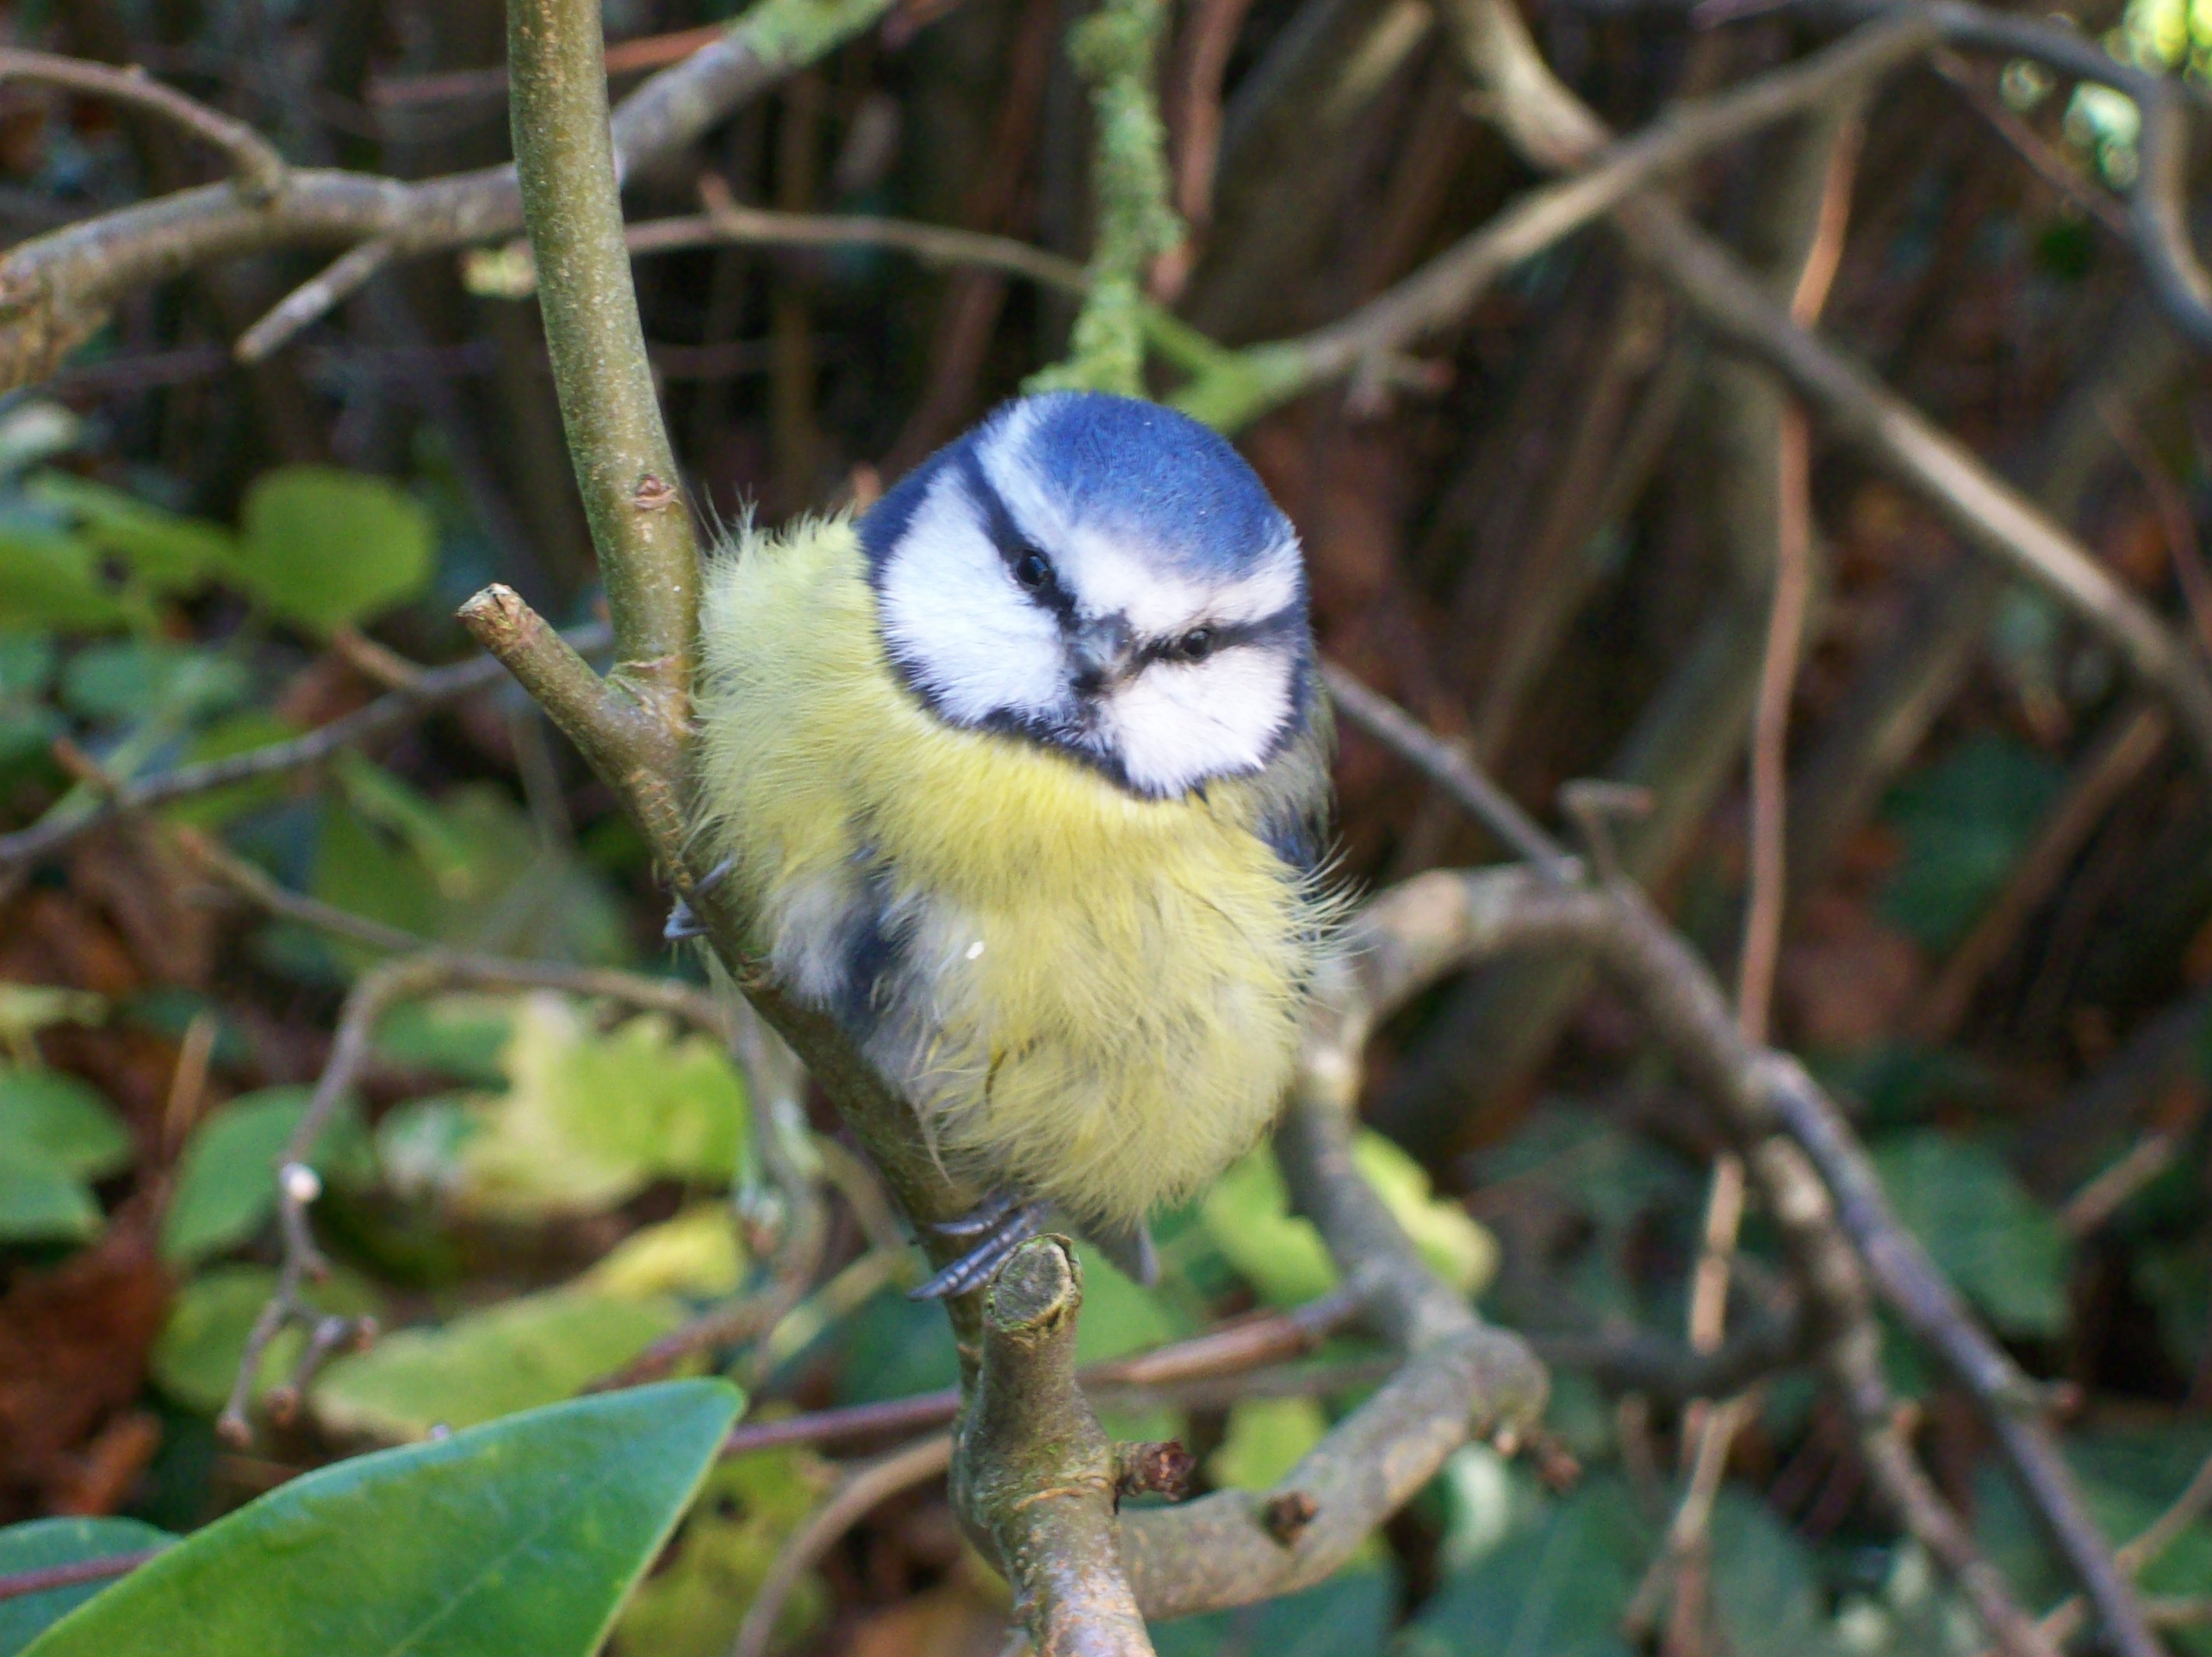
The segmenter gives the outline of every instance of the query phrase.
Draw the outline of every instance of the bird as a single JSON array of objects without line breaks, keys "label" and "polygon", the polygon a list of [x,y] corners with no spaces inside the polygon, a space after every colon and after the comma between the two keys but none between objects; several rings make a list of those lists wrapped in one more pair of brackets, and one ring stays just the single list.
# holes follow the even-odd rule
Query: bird
[{"label": "bird", "polygon": [[775,533],[743,525],[713,556],[702,597],[693,851],[738,887],[764,929],[769,968],[790,994],[831,1016],[909,1098],[939,1166],[980,1196],[973,1212],[936,1227],[965,1250],[913,1294],[928,1299],[973,1290],[1056,1214],[1142,1283],[1158,1276],[1147,1217],[1193,1196],[1266,1132],[1291,1080],[1310,989],[1338,912],[1328,868],[1333,726],[1317,671],[1300,539],[1250,467],[1220,434],[1166,406],[1099,391],[1049,391],[1014,398],[921,464],[864,512],[805,519]]}]

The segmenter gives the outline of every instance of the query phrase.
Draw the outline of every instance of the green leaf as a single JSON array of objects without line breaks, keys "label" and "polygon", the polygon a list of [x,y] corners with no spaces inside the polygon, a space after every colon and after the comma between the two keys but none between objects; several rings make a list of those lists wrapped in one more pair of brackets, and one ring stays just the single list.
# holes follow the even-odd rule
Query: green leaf
[{"label": "green leaf", "polygon": [[[273,1269],[256,1265],[218,1266],[188,1282],[172,1301],[167,1320],[149,1356],[152,1377],[168,1397],[188,1408],[212,1417],[227,1402],[252,1324],[276,1290],[278,1277]],[[302,1289],[303,1297],[322,1311],[352,1315],[380,1311],[380,1301],[371,1284],[341,1270]],[[258,1369],[252,1394],[257,1398],[289,1375],[305,1342],[303,1332],[289,1327],[270,1343]]]},{"label": "green leaf", "polygon": [[1938,1266],[2001,1331],[2019,1335],[2057,1335],[2065,1326],[2069,1243],[2055,1217],[2025,1190],[2001,1156],[1984,1144],[1925,1129],[1888,1138],[1874,1146],[1874,1159],[1899,1217],[1925,1245]]},{"label": "green leaf", "polygon": [[[819,1458],[802,1449],[750,1454],[726,1462],[711,1472],[661,1566],[635,1592],[620,1618],[610,1650],[614,1657],[721,1657],[729,1651],[742,1619],[789,1536],[812,1511],[836,1482],[833,1470]],[[820,1580],[810,1575],[787,1601],[776,1625],[779,1648],[799,1642],[830,1608]]]},{"label": "green leaf", "polygon": [[286,1484],[181,1543],[52,1627],[29,1649],[33,1657],[586,1657],[598,1647],[623,1597],[654,1557],[702,1480],[739,1406],[734,1389],[714,1381],[648,1387],[563,1404],[428,1443],[344,1460]]},{"label": "green leaf", "polygon": [[194,721],[236,706],[251,691],[250,677],[240,662],[210,652],[159,640],[133,639],[90,646],[78,652],[64,669],[62,698],[73,711],[89,719],[112,724],[137,721],[156,715],[182,721]]},{"label": "green leaf", "polygon": [[10,1144],[33,1146],[77,1178],[98,1181],[129,1165],[134,1150],[131,1137],[98,1089],[76,1077],[48,1070],[0,1065],[0,1156]]},{"label": "green leaf", "polygon": [[237,576],[244,586],[277,616],[313,632],[326,633],[343,625],[365,622],[424,590],[433,568],[434,537],[429,515],[411,499],[383,480],[327,467],[304,465],[274,470],[256,481],[245,501]]},{"label": "green leaf", "polygon": [[1883,814],[1905,841],[1905,857],[1882,892],[1881,907],[1885,916],[1930,950],[1945,950],[1960,938],[2001,886],[2063,784],[2063,767],[2016,739],[1996,735],[1971,737],[1943,760],[1893,790]]},{"label": "green leaf", "polygon": [[332,768],[344,800],[325,810],[319,830],[313,881],[316,895],[348,910],[457,946],[547,958],[616,964],[629,959],[624,920],[605,883],[573,858],[545,848],[526,816],[494,785],[456,786],[434,803],[368,761],[349,754]]},{"label": "green leaf", "polygon": [[0,698],[33,697],[43,693],[52,678],[58,651],[52,635],[37,631],[0,631]]},{"label": "green leaf", "polygon": [[[165,1545],[175,1539],[170,1533],[133,1520],[106,1518],[53,1518],[30,1521],[0,1529],[0,1575],[9,1575],[136,1552]],[[0,1657],[13,1657],[52,1624],[107,1587],[106,1581],[95,1581],[0,1601]]]},{"label": "green leaf", "polygon": [[1741,1657],[1816,1657],[1838,1649],[1825,1616],[1821,1586],[1807,1549],[1765,1503],[1730,1486],[1721,1492],[1711,1520],[1712,1600],[1727,1636],[1728,1648]]},{"label": "green leaf", "polygon": [[[1262,1145],[1234,1165],[1218,1180],[1204,1199],[1200,1211],[1207,1235],[1236,1269],[1272,1303],[1290,1307],[1316,1298],[1334,1286],[1338,1277],[1318,1233],[1308,1221],[1290,1214],[1287,1194],[1270,1149]],[[1427,1175],[1398,1147],[1372,1130],[1363,1130],[1354,1141],[1354,1161],[1421,1252],[1425,1262],[1462,1293],[1473,1295],[1495,1271],[1498,1250],[1493,1239],[1455,1204],[1434,1199]]]},{"label": "green leaf", "polygon": [[[277,801],[296,785],[296,776],[279,772],[173,801],[161,810],[165,820],[212,830],[238,816]],[[195,764],[231,758],[287,741],[300,734],[295,725],[263,708],[247,708],[226,717],[198,733],[185,749],[185,762]]]},{"label": "green leaf", "polygon": [[469,1083],[495,1085],[507,1080],[501,1059],[514,1031],[514,998],[462,992],[405,1003],[390,1011],[378,1023],[374,1035],[375,1052],[385,1062],[440,1071]]},{"label": "green leaf", "polygon": [[1231,1406],[1226,1435],[1207,1460],[1208,1478],[1217,1486],[1264,1490],[1285,1475],[1326,1434],[1328,1422],[1317,1399],[1305,1397],[1242,1399]]},{"label": "green leaf", "polygon": [[678,1036],[670,1020],[657,1014],[634,1017],[603,1035],[592,1030],[582,1009],[556,995],[532,995],[519,1003],[505,1065],[512,1081],[507,1094],[481,1109],[478,1132],[461,1143],[462,1174],[454,1199],[476,1212],[518,1218],[603,1207],[624,1200],[656,1178],[669,1177],[726,1186],[738,1168],[748,1125],[740,1078],[719,1046],[697,1035]]},{"label": "green leaf", "polygon": [[[158,1247],[164,1260],[186,1265],[251,1240],[276,1211],[276,1163],[309,1103],[311,1089],[288,1085],[241,1096],[210,1113],[188,1139],[180,1160],[177,1185],[162,1223]],[[327,1174],[334,1162],[347,1169],[359,1166],[362,1141],[357,1121],[342,1110],[324,1131],[311,1155],[310,1162]]]},{"label": "green leaf", "polygon": [[524,1296],[458,1317],[441,1327],[406,1329],[386,1336],[367,1351],[340,1359],[325,1370],[308,1394],[316,1416],[331,1431],[389,1441],[424,1438],[435,1428],[473,1425],[569,1396],[626,1363],[684,1321],[684,1306],[669,1296],[635,1301],[569,1288]]},{"label": "green leaf", "polygon": [[1650,1541],[1632,1500],[1617,1480],[1596,1475],[1585,1479],[1571,1497],[1550,1505],[1540,1520],[1448,1579],[1403,1633],[1396,1650],[1403,1657],[1627,1657],[1631,1650],[1618,1633],[1618,1624],[1641,1575]]},{"label": "green leaf", "polygon": [[726,1201],[697,1203],[669,1220],[636,1230],[575,1281],[576,1289],[622,1299],[645,1300],[666,1295],[710,1300],[734,1294],[742,1284],[746,1259],[732,1207]]},{"label": "green leaf", "polygon": [[100,1208],[85,1186],[64,1164],[35,1146],[15,1141],[0,1141],[0,1241],[82,1241],[97,1234],[103,1222]]},{"label": "green leaf", "polygon": [[1221,1657],[1222,1654],[1265,1654],[1267,1657],[1379,1657],[1391,1648],[1389,1636],[1400,1594],[1396,1572],[1362,1561],[1308,1589],[1255,1605],[1155,1626],[1152,1630],[1157,1657]]},{"label": "green leaf", "polygon": [[15,519],[0,522],[0,626],[63,628],[76,630],[114,630],[146,619],[143,608],[112,590],[101,579],[94,549],[85,540]]},{"label": "green leaf", "polygon": [[33,500],[67,513],[76,520],[81,536],[101,554],[126,562],[137,577],[159,592],[186,592],[232,569],[238,558],[236,538],[217,525],[164,511],[114,488],[64,473],[49,471],[30,479],[24,492]]}]

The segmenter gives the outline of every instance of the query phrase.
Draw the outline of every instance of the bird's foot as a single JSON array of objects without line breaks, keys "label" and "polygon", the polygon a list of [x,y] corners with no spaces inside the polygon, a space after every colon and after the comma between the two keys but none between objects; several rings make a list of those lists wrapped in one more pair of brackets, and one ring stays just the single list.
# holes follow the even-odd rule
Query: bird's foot
[{"label": "bird's foot", "polygon": [[994,1193],[968,1214],[950,1221],[933,1223],[927,1229],[939,1235],[961,1240],[975,1239],[973,1247],[908,1294],[915,1301],[939,1299],[965,1293],[987,1280],[1022,1243],[1040,1234],[1047,1213],[1044,1204],[1020,1200],[1003,1193]]},{"label": "bird's foot", "polygon": [[[703,936],[707,930],[685,897],[679,896],[668,914],[663,928],[664,941],[672,943],[681,942]],[[708,894],[732,871],[734,861],[726,858],[694,884],[693,895],[702,896]]]}]

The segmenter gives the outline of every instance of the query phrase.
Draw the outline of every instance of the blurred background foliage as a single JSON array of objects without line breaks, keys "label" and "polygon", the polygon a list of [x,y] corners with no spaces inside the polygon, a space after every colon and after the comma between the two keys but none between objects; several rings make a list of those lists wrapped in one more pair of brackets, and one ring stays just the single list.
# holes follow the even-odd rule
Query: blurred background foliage
[{"label": "blurred background foliage", "polygon": [[[395,1004],[318,1150],[316,1304],[386,1332],[322,1369],[295,1416],[249,1452],[212,1428],[274,1283],[272,1159],[290,1138],[360,972],[386,951],[254,901],[191,853],[193,835],[289,892],[441,944],[692,980],[637,837],[539,714],[503,683],[390,725],[324,762],[173,799],[0,868],[0,1519],[116,1516],[188,1531],[300,1471],[569,1397],[775,1274],[759,1215],[775,1130],[751,1075],[667,1013],[545,992],[441,992]],[[1821,450],[1822,598],[1797,689],[1790,907],[1777,1026],[1858,1112],[1899,1211],[2023,1363],[2064,1389],[2069,1445],[2100,1520],[2117,1540],[2141,1531],[2212,1452],[2212,788],[2172,743],[2117,741],[2137,715],[2110,658],[2046,599],[2004,588],[1879,476]],[[586,628],[598,613],[588,549],[526,285],[500,249],[384,276],[269,361],[231,359],[229,343],[315,265],[309,255],[222,266],[136,296],[49,385],[0,399],[0,832],[92,812],[117,785],[305,734],[404,688],[415,666],[465,659],[453,605],[503,580]],[[1324,648],[1546,804],[1562,780],[1593,773],[1642,782],[1662,808],[1629,851],[1700,945],[1735,948],[1746,840],[1741,750],[1764,590],[1732,564],[1726,367],[1601,232],[1521,270],[1439,343],[1436,384],[1377,404],[1330,392],[1267,419],[1244,449],[1299,522]],[[2134,106],[2026,63],[1899,76],[1866,132],[1830,327],[1917,404],[2045,497],[2125,582],[2179,613],[2212,479],[2212,395],[2201,361],[2165,333],[2106,219],[2135,175]],[[1681,1329],[1711,1143],[1683,1085],[1601,988],[1508,966],[1452,983],[1377,1042],[1362,1162],[1434,1266],[1523,1329],[1589,1338]],[[1466,106],[1466,89],[1426,0],[1194,0],[1176,9],[1166,106],[1179,179],[1204,123],[1176,89],[1207,27],[1231,33],[1214,181],[1158,290],[1216,337],[1241,343],[1323,322],[1373,294],[1529,181]],[[1063,296],[883,252],[697,248],[640,259],[648,337],[696,499],[775,522],[883,486],[1063,350]],[[1578,1481],[1472,1446],[1340,1578],[1285,1601],[1158,1631],[1162,1652],[1577,1657],[1626,1650],[1625,1617],[1681,1478],[1680,1400],[1605,1393],[1561,1367],[1551,1423]],[[693,211],[702,180],[794,210],[875,212],[1015,235],[1079,257],[1085,161],[1082,93],[1059,48],[1073,9],[1018,0],[905,0],[885,26],[756,101],[672,167],[635,182],[633,217]],[[506,153],[497,0],[27,0],[6,9],[16,43],[138,64],[270,130],[289,155],[423,178]],[[1871,1499],[1842,1412],[1806,1376],[1761,1386],[1714,1514],[1715,1648],[1741,1657],[1972,1652],[1981,1640],[1957,1597]],[[749,1388],[755,1418],[946,1386],[954,1358],[941,1314],[905,1301],[880,1199],[813,1100],[804,1172],[834,1192],[822,1251],[766,1330],[688,1360]],[[1325,1293],[1333,1272],[1263,1150],[1159,1228],[1166,1273],[1150,1292],[1088,1262],[1081,1356],[1105,1359]],[[996,1652],[1003,1593],[957,1535],[940,1487],[879,1507],[806,1575],[779,1624],[789,1649],[887,1656]],[[727,1650],[746,1605],[852,1448],[768,1449],[724,1463],[621,1618],[623,1657]],[[1812,38],[1768,9],[1701,30],[1684,6],[1545,0],[1529,9],[1552,61],[1618,125],[1782,59]],[[201,178],[173,141],[93,100],[0,91],[0,228],[11,240]],[[1900,1332],[1887,1344],[1917,1439],[1986,1546],[2041,1606],[2065,1592],[1981,1429]],[[1206,1484],[1260,1486],[1326,1429],[1360,1381],[1144,1407],[1109,1423],[1139,1436],[1182,1436]],[[1344,878],[1365,886],[1495,854],[1382,750],[1349,736],[1340,764]],[[2066,0],[2108,51],[2201,88],[2212,77],[2212,4]],[[1724,231],[1756,246],[1790,146],[1778,137],[1715,158],[1681,187]],[[625,86],[728,9],[710,0],[606,0]],[[2142,1579],[2202,1612],[2172,1637],[2212,1653],[2212,1528],[2189,1527]],[[1756,1214],[1739,1317],[1772,1307],[1784,1274]],[[257,1387],[289,1378],[303,1343],[281,1338]],[[1899,694],[1909,667],[1949,663],[1924,695]]]}]

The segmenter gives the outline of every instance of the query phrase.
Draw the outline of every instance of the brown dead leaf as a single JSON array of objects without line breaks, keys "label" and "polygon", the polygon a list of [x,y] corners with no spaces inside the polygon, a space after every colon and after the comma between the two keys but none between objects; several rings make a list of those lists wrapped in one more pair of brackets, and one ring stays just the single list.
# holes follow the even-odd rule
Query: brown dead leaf
[{"label": "brown dead leaf", "polygon": [[[118,1215],[105,1239],[49,1271],[17,1273],[0,1300],[0,1523],[58,1510],[63,1502],[120,1501],[151,1449],[143,1430],[120,1424],[143,1384],[148,1356],[165,1315],[171,1285],[153,1247],[149,1210],[135,1206]],[[69,1511],[100,1511],[80,1505]]]},{"label": "brown dead leaf", "polygon": [[142,827],[89,836],[77,847],[70,864],[70,894],[109,922],[120,935],[139,968],[153,981],[198,989],[207,984],[214,957],[216,918],[208,907],[190,901],[187,894],[193,877],[162,835]]},{"label": "brown dead leaf", "polygon": [[1812,1049],[1845,1050],[1866,1046],[1896,1029],[1926,974],[1918,949],[1907,936],[1881,920],[1865,901],[1831,894],[1813,900],[1782,956],[1777,986],[1784,1017],[1796,1038]]}]

